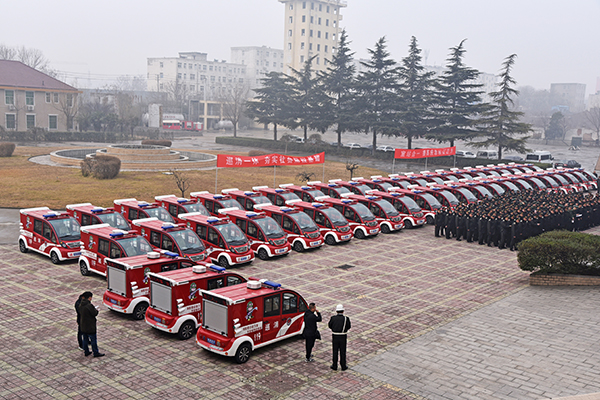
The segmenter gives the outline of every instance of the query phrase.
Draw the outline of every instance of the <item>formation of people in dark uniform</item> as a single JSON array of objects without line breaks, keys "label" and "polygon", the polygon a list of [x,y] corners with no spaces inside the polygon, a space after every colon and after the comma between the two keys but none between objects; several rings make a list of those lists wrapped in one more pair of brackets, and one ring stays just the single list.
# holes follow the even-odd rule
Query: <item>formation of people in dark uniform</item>
[{"label": "formation of people in dark uniform", "polygon": [[514,251],[518,242],[551,230],[560,230],[581,231],[600,224],[600,194],[549,192],[534,190],[525,190],[517,192],[508,191],[499,196],[473,204],[460,203],[454,210],[447,207],[441,208],[436,215],[435,226],[435,237],[445,236],[446,239],[455,238],[459,241],[476,242],[481,245],[496,246],[500,249],[508,248]]}]

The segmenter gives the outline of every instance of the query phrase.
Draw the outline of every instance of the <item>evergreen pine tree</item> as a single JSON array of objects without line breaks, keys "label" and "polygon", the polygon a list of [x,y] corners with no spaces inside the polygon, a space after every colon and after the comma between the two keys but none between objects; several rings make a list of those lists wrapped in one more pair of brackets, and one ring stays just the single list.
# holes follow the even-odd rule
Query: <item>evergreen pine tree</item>
[{"label": "evergreen pine tree", "polygon": [[292,98],[293,99],[292,106],[293,112],[297,125],[302,127],[304,135],[304,140],[307,141],[308,137],[307,132],[309,127],[319,127],[318,119],[320,112],[319,107],[322,106],[323,94],[320,89],[318,78],[312,69],[312,62],[318,56],[316,55],[307,59],[301,71],[293,69],[290,78],[291,86],[294,92]]}]

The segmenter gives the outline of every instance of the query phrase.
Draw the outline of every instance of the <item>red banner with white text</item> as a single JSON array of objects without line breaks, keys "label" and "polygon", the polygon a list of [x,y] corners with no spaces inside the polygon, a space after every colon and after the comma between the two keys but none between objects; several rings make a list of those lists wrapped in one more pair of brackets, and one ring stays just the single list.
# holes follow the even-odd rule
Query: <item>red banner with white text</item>
[{"label": "red banner with white text", "polygon": [[434,157],[447,156],[455,155],[456,151],[456,146],[451,147],[439,148],[413,149],[395,149],[395,159],[414,159]]},{"label": "red banner with white text", "polygon": [[222,168],[258,167],[275,166],[288,166],[299,165],[320,164],[324,163],[324,152],[313,155],[302,157],[273,154],[257,156],[243,156],[220,154],[217,155],[217,167]]}]

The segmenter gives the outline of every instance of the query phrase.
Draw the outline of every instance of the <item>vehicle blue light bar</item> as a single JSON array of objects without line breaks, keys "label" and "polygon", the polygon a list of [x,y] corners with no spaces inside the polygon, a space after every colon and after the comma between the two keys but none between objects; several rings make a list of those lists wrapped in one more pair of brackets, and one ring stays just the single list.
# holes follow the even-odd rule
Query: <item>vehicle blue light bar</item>
[{"label": "vehicle blue light bar", "polygon": [[220,273],[224,273],[226,270],[227,269],[221,266],[213,265],[209,265],[208,268],[216,272]]},{"label": "vehicle blue light bar", "polygon": [[221,199],[225,196],[221,195],[217,195],[219,194],[215,195],[212,197],[215,199]]},{"label": "vehicle blue light bar", "polygon": [[215,217],[209,217],[208,219],[207,217],[207,222],[212,224],[213,223],[219,222],[219,219]]},{"label": "vehicle blue light bar", "polygon": [[167,223],[163,225],[162,224],[161,229],[166,230],[174,228],[178,227],[177,226],[171,223]]},{"label": "vehicle blue light bar", "polygon": [[56,217],[59,215],[55,212],[51,212],[53,213],[44,214],[43,217],[45,218],[49,218]]},{"label": "vehicle blue light bar", "polygon": [[177,199],[177,202],[180,203],[185,203],[189,201],[188,199],[182,198],[181,199]]},{"label": "vehicle blue light bar", "polygon": [[275,189],[276,194],[277,193],[281,193],[285,191],[284,189]]},{"label": "vehicle blue light bar", "polygon": [[353,200],[345,199],[341,201],[343,202],[341,203],[348,204],[353,202]]},{"label": "vehicle blue light bar", "polygon": [[246,216],[252,218],[252,217],[256,217],[260,214],[258,214],[254,212],[246,212]]},{"label": "vehicle blue light bar", "polygon": [[308,186],[302,186],[301,188],[304,190],[311,190],[312,188]]},{"label": "vehicle blue light bar", "polygon": [[335,187],[338,185],[334,184],[328,184],[329,187]]},{"label": "vehicle blue light bar", "polygon": [[125,236],[123,232],[112,232],[114,233],[110,233],[109,236],[114,238],[115,237]]},{"label": "vehicle blue light bar", "polygon": [[179,256],[179,254],[174,252],[167,251],[166,250],[163,254],[170,257],[174,258]]},{"label": "vehicle blue light bar", "polygon": [[97,213],[105,211],[104,210],[104,208],[100,207],[95,208],[91,209],[92,214],[93,213]]},{"label": "vehicle blue light bar", "polygon": [[243,193],[245,194],[243,195],[250,196],[257,194],[255,192],[247,191]]},{"label": "vehicle blue light bar", "polygon": [[270,281],[269,282],[268,280],[263,282],[263,285],[273,289],[276,290],[280,289],[281,288],[281,284]]}]

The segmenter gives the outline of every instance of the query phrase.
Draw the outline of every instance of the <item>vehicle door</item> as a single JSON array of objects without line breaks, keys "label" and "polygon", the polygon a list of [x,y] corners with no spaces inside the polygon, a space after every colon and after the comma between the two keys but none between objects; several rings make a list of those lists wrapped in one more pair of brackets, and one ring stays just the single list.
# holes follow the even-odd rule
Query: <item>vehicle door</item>
[{"label": "vehicle door", "polygon": [[306,311],[306,306],[303,301],[297,294],[290,292],[284,292],[281,294],[282,298],[282,303],[281,326],[278,335],[280,337],[289,335],[298,332],[302,324],[300,315]]},{"label": "vehicle door", "polygon": [[[265,296],[257,301],[263,301],[263,329],[261,342],[269,341],[275,339],[279,330],[282,326],[282,322],[285,322],[285,318],[282,318],[281,311],[281,293]],[[248,304],[247,304],[247,320],[253,308]]]},{"label": "vehicle door", "polygon": [[290,233],[294,233],[295,235],[293,236],[298,236],[300,233],[298,228],[295,223],[291,218],[287,216],[283,216],[282,223],[282,228],[286,231]]},{"label": "vehicle door", "polygon": [[49,251],[52,246],[48,246],[51,244],[58,244],[57,238],[50,224],[44,221],[42,229],[42,243],[40,247],[39,246],[40,251],[45,251],[43,252],[49,253]]},{"label": "vehicle door", "polygon": [[226,249],[226,247],[225,243],[223,239],[217,230],[212,227],[208,227],[207,240],[213,248],[220,249]]},{"label": "vehicle door", "polygon": [[33,231],[34,235],[33,239],[30,244],[33,248],[38,249],[41,247],[42,243],[45,243],[46,241],[43,234],[43,221],[42,221],[38,219],[32,219],[34,220],[33,227]]}]

